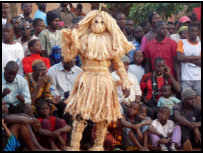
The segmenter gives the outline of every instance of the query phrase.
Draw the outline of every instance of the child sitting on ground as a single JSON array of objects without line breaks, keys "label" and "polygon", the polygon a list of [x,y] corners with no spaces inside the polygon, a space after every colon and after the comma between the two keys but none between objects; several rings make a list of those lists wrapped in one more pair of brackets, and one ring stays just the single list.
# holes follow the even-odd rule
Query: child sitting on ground
[{"label": "child sitting on ground", "polygon": [[38,39],[34,39],[32,40],[28,43],[28,47],[31,53],[32,54],[28,57],[23,58],[22,62],[23,64],[24,73],[31,73],[33,72],[32,68],[32,64],[35,60],[39,59],[43,61],[45,64],[48,70],[51,67],[49,58],[43,57],[40,55],[42,53],[41,44],[39,40]]},{"label": "child sitting on ground", "polygon": [[160,97],[158,103],[157,102],[157,107],[168,107],[171,111],[170,117],[172,114],[172,109],[175,103],[176,104],[182,102],[178,99],[172,96],[172,89],[171,85],[164,85],[165,86],[162,86],[161,90],[162,94],[162,97]]},{"label": "child sitting on ground", "polygon": [[[134,146],[143,151],[148,151],[148,149],[145,143],[143,147],[140,142],[144,140],[146,137],[146,133],[145,133],[147,128],[140,128],[145,126],[143,125],[151,124],[151,120],[147,119],[144,114],[145,114],[144,112],[140,112],[140,118],[138,114],[138,113],[140,109],[140,104],[135,102],[132,102],[128,107],[127,113],[124,112],[123,117],[122,115],[121,123],[123,127],[123,145],[124,149],[131,150],[130,148],[134,147]],[[139,119],[142,120],[142,123],[140,123]],[[144,137],[143,139],[143,135],[144,133]]]},{"label": "child sitting on ground", "polygon": [[[151,142],[153,146],[156,149],[163,151],[168,151],[168,146],[170,151],[176,151],[176,146],[180,147],[181,139],[181,131],[180,126],[176,125],[175,127],[175,123],[171,120],[169,120],[170,113],[170,109],[167,107],[160,107],[158,111],[157,118],[158,119],[153,120],[152,123],[148,129],[149,132],[148,132],[151,139]],[[159,147],[160,145],[160,149]]]},{"label": "child sitting on ground", "polygon": [[[22,138],[23,142],[27,148],[31,151],[44,150],[42,151],[49,150],[44,148],[38,144],[36,139],[34,136],[34,134],[31,129],[28,125],[31,124],[36,128],[38,128],[34,125],[37,125],[37,119],[28,117],[28,116],[21,114],[22,115],[16,114],[7,114],[8,112],[8,108],[4,100],[2,98],[2,143],[2,150],[5,151],[16,151],[19,146],[20,148],[20,143],[19,138]],[[7,128],[7,124],[9,125]]]},{"label": "child sitting on ground", "polygon": [[67,136],[67,132],[69,132],[71,131],[71,127],[70,126],[66,124],[65,120],[58,118],[54,116],[50,116],[50,108],[49,104],[45,101],[41,101],[41,102],[37,104],[36,108],[37,112],[39,118],[38,119],[41,125],[41,127],[38,131],[37,136],[38,134],[38,139],[41,145],[55,150],[60,150],[58,149],[66,150]]},{"label": "child sitting on ground", "polygon": [[128,73],[129,72],[133,74],[137,77],[138,82],[140,83],[141,80],[143,75],[145,74],[145,70],[142,65],[142,64],[144,61],[144,53],[142,51],[138,50],[134,53],[134,63],[129,65]]}]

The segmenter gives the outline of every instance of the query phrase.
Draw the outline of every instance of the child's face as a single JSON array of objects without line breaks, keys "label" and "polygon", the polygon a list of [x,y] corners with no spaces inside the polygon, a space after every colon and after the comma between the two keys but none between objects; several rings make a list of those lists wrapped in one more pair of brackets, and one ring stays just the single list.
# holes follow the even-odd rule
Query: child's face
[{"label": "child's face", "polygon": [[39,112],[40,116],[45,118],[49,116],[50,112],[50,106],[47,104],[45,104],[41,106],[39,110]]},{"label": "child's face", "polygon": [[165,87],[162,89],[162,93],[163,97],[166,97],[167,98],[171,96],[171,88],[169,87]]},{"label": "child's face", "polygon": [[142,121],[146,119],[147,115],[147,109],[145,108],[141,108],[139,114],[139,120]]},{"label": "child's face", "polygon": [[8,108],[5,101],[3,99],[2,102],[2,112],[6,114],[8,113]]},{"label": "child's face", "polygon": [[41,54],[42,52],[41,45],[40,41],[36,41],[32,47],[31,46],[31,50],[35,52],[36,53],[37,53]]},{"label": "child's face", "polygon": [[46,22],[42,21],[41,22],[40,21],[36,27],[34,27],[34,30],[38,33],[39,33],[43,30],[45,29],[45,23]]},{"label": "child's face", "polygon": [[170,112],[165,110],[166,109],[159,109],[157,116],[157,118],[160,122],[164,122],[167,121],[170,115]]},{"label": "child's face", "polygon": [[197,101],[197,104],[201,106],[201,96],[197,95],[196,97]]},{"label": "child's face", "polygon": [[134,53],[134,58],[135,62],[137,65],[141,65],[144,60],[144,56],[142,51],[139,50]]},{"label": "child's face", "polygon": [[140,107],[139,104],[131,103],[129,107],[128,108],[128,114],[129,116],[133,116],[137,115],[138,112]]}]

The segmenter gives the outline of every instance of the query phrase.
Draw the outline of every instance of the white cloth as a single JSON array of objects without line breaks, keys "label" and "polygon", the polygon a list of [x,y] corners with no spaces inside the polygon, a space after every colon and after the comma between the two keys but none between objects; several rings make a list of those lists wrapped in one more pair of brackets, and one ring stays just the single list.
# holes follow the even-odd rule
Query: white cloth
[{"label": "white cloth", "polygon": [[[175,41],[176,41],[177,44],[180,39],[180,35],[178,34],[173,34],[169,36],[171,37],[170,38]],[[197,40],[199,42],[201,42],[199,37],[198,35]]]},{"label": "white cloth", "polygon": [[[194,80],[192,81],[197,80],[201,80],[201,67],[189,62],[185,63],[181,62],[181,80],[183,81]],[[198,44],[191,44],[187,39],[183,39],[181,40],[183,43],[183,47],[184,55],[187,56],[200,56],[201,54],[201,42],[198,42]]]},{"label": "white cloth", "polygon": [[[140,87],[140,86],[137,79],[135,75],[129,72],[127,72],[128,76],[128,78],[133,84],[132,88],[130,90],[130,96],[126,98],[124,98],[124,97],[121,86],[118,86],[116,87],[118,95],[118,100],[121,104],[124,100],[124,102],[131,102],[135,101],[135,99],[136,95],[140,95],[141,97],[142,93]],[[115,70],[114,72],[111,73],[114,80],[115,81],[121,80],[120,79],[120,78],[117,74]]]},{"label": "white cloth", "polygon": [[49,67],[48,74],[51,78],[52,79],[51,92],[53,96],[61,95],[62,99],[64,98],[64,92],[68,92],[67,91],[71,92],[73,88],[75,81],[77,77],[82,71],[81,67],[75,66],[68,72],[65,70],[62,64],[62,62],[61,62],[57,64],[56,64],[50,68]]},{"label": "white cloth", "polygon": [[133,74],[137,77],[138,82],[140,83],[142,78],[145,73],[145,69],[141,66],[135,65],[137,64],[131,64],[133,65],[129,65],[128,72],[129,72]]},{"label": "white cloth", "polygon": [[161,124],[158,120],[159,119],[154,119],[156,120],[153,120],[151,124],[157,131],[163,135],[163,136],[168,137],[168,135],[170,132],[171,134],[174,128],[175,124],[172,120],[167,120],[167,123],[164,125]]},{"label": "white cloth", "polygon": [[2,25],[4,26],[7,22],[7,20],[3,18],[2,19]]},{"label": "white cloth", "polygon": [[13,61],[17,62],[18,66],[19,64],[19,68],[18,75],[19,73],[22,77],[24,74],[22,62],[23,57],[24,59],[24,51],[22,45],[18,42],[17,42],[14,44],[6,44],[2,42],[2,72],[4,72],[4,68],[9,61]]}]

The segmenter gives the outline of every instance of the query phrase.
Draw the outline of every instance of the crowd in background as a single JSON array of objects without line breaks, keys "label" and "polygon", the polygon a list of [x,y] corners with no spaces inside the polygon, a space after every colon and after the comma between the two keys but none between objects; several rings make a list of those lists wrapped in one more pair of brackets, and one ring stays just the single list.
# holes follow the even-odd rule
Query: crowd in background
[{"label": "crowd in background", "polygon": [[[132,50],[121,58],[123,62],[128,75],[128,79],[133,83],[132,87],[130,91],[130,96],[125,97],[119,83],[120,79],[112,67],[108,68],[117,86],[118,99],[122,116],[117,122],[111,122],[108,127],[108,131],[105,139],[104,146],[106,150],[137,150],[150,151],[148,150],[175,151],[178,149],[190,150],[194,147],[201,147],[201,90],[201,19],[199,22],[195,17],[182,16],[178,22],[164,21],[158,12],[152,12],[147,20],[138,25],[132,19],[127,19],[124,13],[120,12],[116,12],[113,16],[122,31],[128,40],[135,46],[135,50]],[[36,3],[38,9],[35,13],[34,18],[29,17],[32,12],[32,3],[21,3],[21,8],[23,13],[18,16],[11,16],[9,3],[2,3],[2,128],[2,150],[6,151],[25,150],[66,150],[70,143],[70,139],[73,119],[69,113],[64,114],[64,110],[66,106],[64,102],[69,96],[73,88],[75,80],[82,70],[82,61],[79,55],[70,62],[65,62],[61,54],[61,47],[62,37],[61,30],[67,28],[77,28],[79,21],[83,19],[86,15],[82,10],[83,6],[79,3],[76,8],[70,3],[61,3],[59,7],[51,11],[46,12],[47,3]],[[96,126],[91,120],[88,120],[81,143],[81,149],[86,150],[92,146],[95,138]],[[67,7],[69,4],[70,10]]]}]

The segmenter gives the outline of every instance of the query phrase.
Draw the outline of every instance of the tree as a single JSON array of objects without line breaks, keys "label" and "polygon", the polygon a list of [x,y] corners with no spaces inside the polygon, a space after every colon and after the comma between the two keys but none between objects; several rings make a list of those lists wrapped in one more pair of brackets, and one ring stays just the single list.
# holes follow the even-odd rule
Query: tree
[{"label": "tree", "polygon": [[[184,13],[191,14],[193,8],[196,7],[198,7],[202,4],[200,3],[107,3],[107,9],[112,10],[115,12],[121,11],[122,12],[128,17],[126,18],[132,19],[138,24],[139,24],[143,21],[149,20],[148,19],[148,15],[152,12],[158,12],[163,18],[168,19],[168,17],[172,17],[172,15],[176,15],[174,16],[178,18],[175,20],[178,20],[181,14],[182,17],[184,14]],[[183,13],[181,13],[182,11]]]}]

